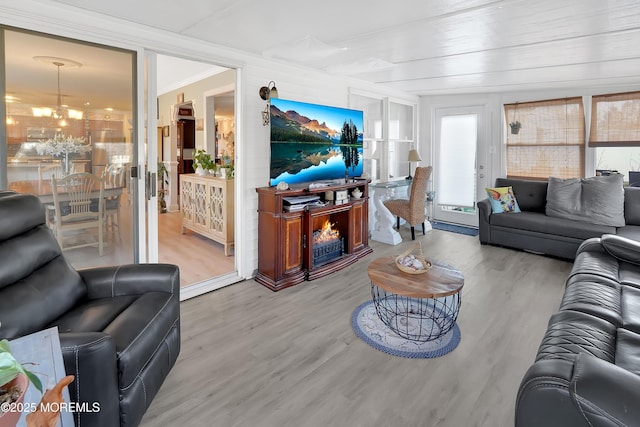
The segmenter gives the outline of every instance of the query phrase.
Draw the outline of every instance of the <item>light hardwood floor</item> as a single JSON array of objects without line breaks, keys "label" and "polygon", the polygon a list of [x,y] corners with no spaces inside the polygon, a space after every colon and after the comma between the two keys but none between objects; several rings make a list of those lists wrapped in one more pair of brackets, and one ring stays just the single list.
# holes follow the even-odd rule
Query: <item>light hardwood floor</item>
[{"label": "light hardwood floor", "polygon": [[[171,263],[179,265],[181,272],[181,287],[187,286],[214,277],[233,272],[235,268],[235,255],[225,256],[223,245],[189,230],[182,234],[181,215],[179,211],[162,214],[158,215],[158,238],[159,244],[158,261],[162,263]],[[123,197],[123,204],[121,208],[122,232],[122,239],[118,238],[118,233],[106,232],[104,238],[105,243],[103,256],[98,256],[98,249],[92,247],[66,250],[65,255],[75,268],[81,268],[124,264],[133,262],[133,241],[132,208]],[[80,236],[90,242],[97,241],[97,231],[93,231],[89,236]]]},{"label": "light hardwood floor", "polygon": [[347,268],[327,277],[273,293],[251,279],[183,302],[181,306],[182,347],[179,359],[143,419],[142,427],[176,426],[293,426],[427,426],[431,427],[512,426],[516,393],[522,376],[533,361],[549,317],[559,306],[565,279],[571,267],[569,262],[507,249],[479,245],[478,238],[434,230],[423,236],[417,233],[427,257],[436,257],[459,268],[466,275],[458,323],[462,334],[461,344],[452,352],[437,359],[410,359],[391,356],[370,347],[356,336],[350,325],[351,314],[358,305],[370,298],[370,285],[366,271],[368,263],[376,257],[399,254],[410,242],[408,231],[403,230],[404,243],[395,247],[373,242],[374,253]]}]

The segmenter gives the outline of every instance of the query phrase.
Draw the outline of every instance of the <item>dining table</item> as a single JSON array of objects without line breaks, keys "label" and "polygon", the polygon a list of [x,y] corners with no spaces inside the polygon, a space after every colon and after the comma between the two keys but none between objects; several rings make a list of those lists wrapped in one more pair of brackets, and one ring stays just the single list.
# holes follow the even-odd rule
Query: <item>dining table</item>
[{"label": "dining table", "polygon": [[[51,181],[47,180],[23,180],[21,181],[14,181],[9,183],[8,189],[20,193],[32,194],[37,196],[43,204],[53,204],[53,191]],[[122,194],[124,187],[112,183],[104,182],[103,198],[111,198]],[[100,188],[100,183],[98,180],[92,190],[92,195],[99,196]],[[58,191],[59,201],[68,201],[68,198],[64,191]]]}]

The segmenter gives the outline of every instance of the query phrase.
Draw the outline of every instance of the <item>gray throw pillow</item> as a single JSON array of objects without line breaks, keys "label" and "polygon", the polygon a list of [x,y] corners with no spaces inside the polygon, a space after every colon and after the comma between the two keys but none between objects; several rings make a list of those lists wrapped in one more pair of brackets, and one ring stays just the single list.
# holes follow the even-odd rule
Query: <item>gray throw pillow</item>
[{"label": "gray throw pillow", "polygon": [[546,213],[549,216],[558,217],[602,225],[620,227],[625,226],[624,208],[623,174],[614,174],[609,176],[600,176],[580,179],[576,178],[569,179],[549,178]]},{"label": "gray throw pillow", "polygon": [[547,202],[545,212],[547,216],[558,217],[570,219],[576,219],[581,218],[580,208],[581,183],[580,178],[561,179],[561,178],[550,177],[548,181],[547,198]]}]

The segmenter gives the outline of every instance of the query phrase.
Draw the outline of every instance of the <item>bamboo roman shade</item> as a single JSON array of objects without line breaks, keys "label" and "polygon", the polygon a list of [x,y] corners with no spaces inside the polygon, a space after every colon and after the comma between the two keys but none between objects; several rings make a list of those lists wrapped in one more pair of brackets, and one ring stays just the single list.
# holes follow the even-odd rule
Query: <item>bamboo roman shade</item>
[{"label": "bamboo roman shade", "polygon": [[582,97],[570,98],[511,104],[505,104],[504,108],[507,125],[517,120],[522,124],[518,133],[512,133],[511,128],[507,127],[506,155],[507,159],[507,176],[513,178],[536,179],[546,179],[551,176],[563,178],[584,177],[585,124]]},{"label": "bamboo roman shade", "polygon": [[592,96],[592,108],[589,143],[589,146],[600,147],[640,146],[640,92],[600,95]]}]

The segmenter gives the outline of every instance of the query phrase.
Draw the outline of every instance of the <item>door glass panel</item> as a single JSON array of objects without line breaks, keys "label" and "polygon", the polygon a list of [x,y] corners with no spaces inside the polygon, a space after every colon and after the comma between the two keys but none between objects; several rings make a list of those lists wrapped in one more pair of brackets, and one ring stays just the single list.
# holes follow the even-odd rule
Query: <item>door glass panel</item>
[{"label": "door glass panel", "polygon": [[[6,178],[9,189],[36,194],[49,207],[47,221],[61,243],[67,260],[76,268],[134,262],[133,233],[133,198],[129,167],[135,163],[134,145],[132,128],[133,96],[133,63],[136,53],[23,31],[5,30],[5,94],[7,113],[5,122],[7,139],[0,143],[6,144],[7,156]],[[95,190],[92,209],[103,206],[103,256],[99,255],[99,227],[61,233],[56,225],[63,219],[57,217],[53,208],[52,180],[74,173],[90,173],[104,180],[105,198],[102,204],[98,203],[99,186]]]},{"label": "door glass panel", "polygon": [[473,209],[476,199],[476,160],[477,134],[477,115],[473,114],[446,116],[441,118],[440,127],[440,133],[438,167],[439,177],[437,191],[439,204],[458,210]]}]

